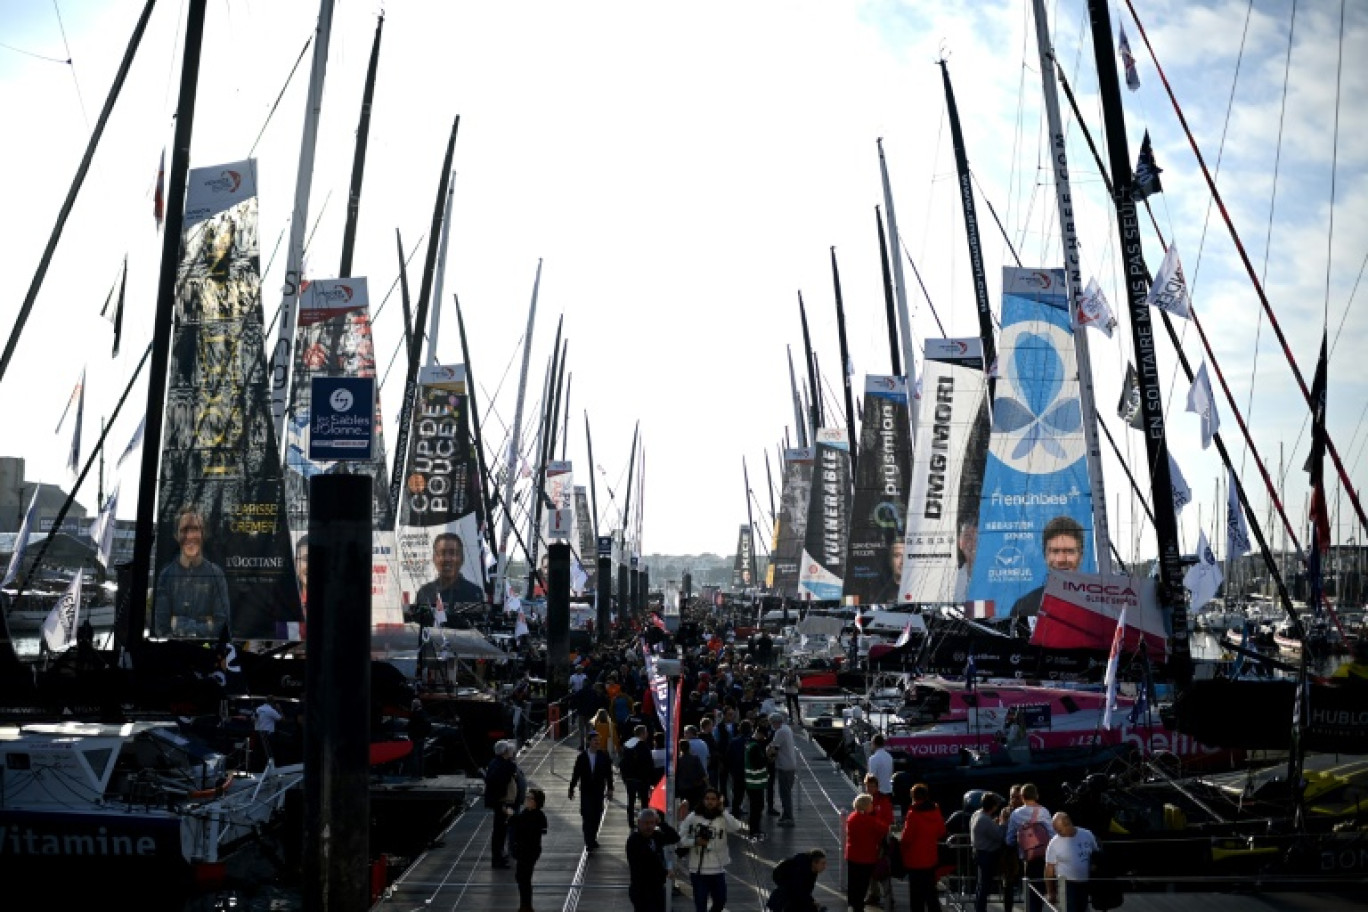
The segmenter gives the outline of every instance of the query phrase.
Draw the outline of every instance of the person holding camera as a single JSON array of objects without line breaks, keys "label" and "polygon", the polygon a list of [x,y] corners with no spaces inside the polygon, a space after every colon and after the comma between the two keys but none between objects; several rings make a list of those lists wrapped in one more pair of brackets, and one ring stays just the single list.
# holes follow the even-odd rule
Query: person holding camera
[{"label": "person holding camera", "polygon": [[716,788],[708,788],[703,792],[702,805],[696,809],[683,805],[689,812],[680,825],[682,841],[678,850],[691,881],[696,912],[722,912],[727,900],[725,869],[730,860],[727,833],[740,833],[744,826],[723,807],[720,794]]}]

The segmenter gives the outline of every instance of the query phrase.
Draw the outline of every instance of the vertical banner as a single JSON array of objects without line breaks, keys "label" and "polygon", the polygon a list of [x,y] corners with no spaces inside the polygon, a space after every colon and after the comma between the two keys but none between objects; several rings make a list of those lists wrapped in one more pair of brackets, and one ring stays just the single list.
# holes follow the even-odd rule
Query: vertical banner
[{"label": "vertical banner", "polygon": [[817,600],[840,600],[845,567],[846,540],[848,536],[851,486],[849,449],[844,430],[837,428],[820,428],[818,432],[799,578],[799,591]]},{"label": "vertical banner", "polygon": [[590,513],[590,508],[587,487],[578,485],[573,488],[574,506],[578,536],[577,541],[578,557],[588,578],[585,587],[586,592],[596,592],[597,564],[597,556],[593,522]]},{"label": "vertical banner", "polygon": [[744,524],[739,527],[737,547],[732,574],[732,590],[738,592],[755,588],[756,584],[756,567],[753,548],[753,537],[751,528]]},{"label": "vertical banner", "polygon": [[918,419],[921,443],[914,457],[906,529],[903,573],[899,590],[900,603],[939,604],[963,602],[975,557],[980,493],[982,483],[988,416],[981,338],[925,340],[923,388]]},{"label": "vertical banner", "polygon": [[783,484],[780,508],[772,551],[770,589],[780,595],[794,598],[798,593],[800,563],[807,524],[808,504],[812,482],[814,451],[812,447],[785,449],[784,454]]},{"label": "vertical banner", "polygon": [[843,593],[847,601],[862,605],[894,603],[897,599],[902,570],[911,450],[906,383],[903,377],[867,375],[848,547]]},{"label": "vertical banner", "polygon": [[376,400],[372,457],[368,460],[324,462],[308,459],[312,379],[316,377],[376,377],[366,278],[318,279],[306,284],[301,296],[286,431],[285,485],[287,512],[294,547],[295,565],[301,599],[307,612],[307,578],[309,503],[309,478],[319,474],[369,474],[372,478],[372,621],[381,625],[402,623],[402,603],[399,587],[394,522],[379,396]]},{"label": "vertical banner", "polygon": [[1004,268],[1000,370],[993,406],[992,430],[980,511],[979,548],[983,558],[975,563],[968,598],[995,602],[995,615],[1036,616],[1041,601],[1047,573],[1045,534],[1060,547],[1055,569],[1095,573],[1095,557],[1092,550],[1092,506],[1087,473],[1073,334],[1070,326],[1063,270]]},{"label": "vertical banner", "polygon": [[410,434],[398,520],[399,573],[407,619],[425,620],[427,611],[450,610],[454,606],[477,604],[485,602],[480,558],[480,501],[477,470],[468,429],[465,366],[430,365],[421,369]]},{"label": "vertical banner", "polygon": [[299,622],[303,614],[293,572],[277,441],[271,413],[261,310],[255,161],[190,170],[167,386],[158,499],[156,563],[151,630],[154,636],[216,638],[226,631],[234,640],[287,638],[289,624]]}]

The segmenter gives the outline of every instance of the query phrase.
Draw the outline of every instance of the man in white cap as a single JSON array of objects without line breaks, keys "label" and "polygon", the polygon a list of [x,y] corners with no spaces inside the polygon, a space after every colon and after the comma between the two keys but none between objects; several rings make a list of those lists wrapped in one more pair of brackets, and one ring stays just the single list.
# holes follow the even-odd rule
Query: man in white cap
[{"label": "man in white cap", "polygon": [[795,825],[793,800],[793,788],[796,780],[797,766],[797,752],[792,729],[786,722],[786,716],[781,712],[775,712],[769,715],[774,734],[771,747],[774,752],[774,762],[782,813],[776,825],[783,827],[791,827]]}]

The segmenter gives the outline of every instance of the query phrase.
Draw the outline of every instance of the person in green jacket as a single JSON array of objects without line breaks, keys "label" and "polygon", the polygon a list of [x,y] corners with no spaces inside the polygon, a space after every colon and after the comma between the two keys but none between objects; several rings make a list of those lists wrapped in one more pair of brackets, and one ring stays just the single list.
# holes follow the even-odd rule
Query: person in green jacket
[{"label": "person in green jacket", "polygon": [[764,840],[763,825],[766,792],[769,782],[767,743],[763,740],[756,738],[753,724],[749,719],[740,724],[739,737],[745,738],[744,767],[744,774],[747,797],[749,832],[753,840]]}]

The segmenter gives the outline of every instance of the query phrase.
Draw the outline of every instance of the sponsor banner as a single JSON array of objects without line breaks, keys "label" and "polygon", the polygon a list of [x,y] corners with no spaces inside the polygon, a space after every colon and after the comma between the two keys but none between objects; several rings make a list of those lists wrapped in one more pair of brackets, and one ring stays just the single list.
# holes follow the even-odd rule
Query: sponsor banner
[{"label": "sponsor banner", "polygon": [[151,630],[154,636],[212,639],[227,631],[235,639],[273,639],[302,617],[291,554],[278,444],[271,412],[262,319],[254,162],[191,170],[187,216],[176,290],[176,311],[168,370],[157,515],[156,555]]},{"label": "sponsor banner", "polygon": [[807,524],[808,504],[812,481],[815,450],[811,447],[785,449],[784,453],[783,488],[772,553],[770,587],[777,594],[793,598],[798,592],[799,567]]},{"label": "sponsor banner", "polygon": [[860,439],[843,590],[846,600],[862,605],[895,603],[901,576],[911,450],[906,383],[903,377],[867,375]]},{"label": "sponsor banner", "polygon": [[818,430],[799,577],[799,592],[820,600],[841,599],[845,566],[846,541],[848,537],[851,483],[849,450],[844,431],[838,428],[823,428]]},{"label": "sponsor banner", "polygon": [[914,455],[898,601],[906,603],[962,603],[973,563],[987,421],[986,382],[982,366],[982,341],[977,338],[960,339],[927,339],[923,373],[923,394],[919,403],[919,447]]},{"label": "sponsor banner", "polygon": [[732,575],[732,590],[737,591],[756,588],[756,568],[753,547],[752,531],[748,525],[741,525],[739,529],[737,551],[734,560]]},{"label": "sponsor banner", "polygon": [[589,571],[591,578],[594,574],[597,550],[595,541],[594,526],[590,513],[590,506],[586,486],[574,486],[573,492],[578,538],[579,557]]},{"label": "sponsor banner", "polygon": [[561,532],[556,537],[563,538],[574,545],[578,540],[578,530],[573,511],[573,467],[571,461],[549,461],[546,468],[545,483],[545,491],[547,499],[543,504],[544,536],[549,542],[552,538],[551,529],[553,510],[571,510],[571,527],[568,532]]},{"label": "sponsor banner", "polygon": [[373,536],[372,597],[373,624],[402,624],[402,601],[399,587],[394,522],[380,402],[376,395],[371,458],[359,461],[313,460],[308,457],[310,419],[312,412],[312,379],[316,377],[347,377],[376,378],[376,372],[367,280],[361,276],[347,279],[319,279],[307,283],[301,295],[289,408],[285,428],[286,437],[285,482],[287,513],[294,547],[297,581],[304,607],[307,612],[307,535],[309,508],[309,478],[319,474],[368,474],[371,478]]},{"label": "sponsor banner", "polygon": [[401,596],[406,612],[418,606],[435,610],[439,596],[444,608],[483,601],[478,476],[468,430],[465,371],[463,365],[425,366],[420,372],[398,514],[397,545]]},{"label": "sponsor banner", "polygon": [[1083,548],[1077,571],[1094,572],[1091,498],[1086,466],[1081,407],[1078,399],[1077,367],[1062,269],[1005,269],[998,378],[992,412],[992,428],[979,513],[978,548],[966,598],[994,601],[997,615],[1034,616],[1043,592],[1046,570],[1042,532],[1051,521],[1082,530]]},{"label": "sponsor banner", "polygon": [[1142,645],[1151,659],[1158,661],[1167,655],[1168,638],[1162,613],[1158,605],[1155,579],[1055,571],[1049,575],[1036,624],[1030,639],[1032,644],[1050,647],[1110,650],[1121,611],[1126,611],[1124,636],[1121,645],[1121,652],[1135,653]]}]

